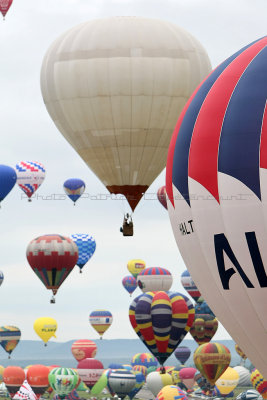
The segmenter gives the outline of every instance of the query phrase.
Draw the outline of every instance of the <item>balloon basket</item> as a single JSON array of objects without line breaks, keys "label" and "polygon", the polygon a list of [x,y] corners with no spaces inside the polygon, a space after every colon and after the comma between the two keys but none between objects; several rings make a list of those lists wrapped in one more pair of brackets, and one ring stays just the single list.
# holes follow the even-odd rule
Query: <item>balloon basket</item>
[{"label": "balloon basket", "polygon": [[12,357],[9,355],[8,358],[9,359]]},{"label": "balloon basket", "polygon": [[45,343],[44,346],[47,347],[47,343]]},{"label": "balloon basket", "polygon": [[29,197],[28,202],[32,202],[31,197],[30,199]]},{"label": "balloon basket", "polygon": [[80,272],[81,275],[82,272],[81,268],[79,272]]},{"label": "balloon basket", "polygon": [[55,304],[56,301],[54,296],[53,295],[50,301],[51,304]]}]

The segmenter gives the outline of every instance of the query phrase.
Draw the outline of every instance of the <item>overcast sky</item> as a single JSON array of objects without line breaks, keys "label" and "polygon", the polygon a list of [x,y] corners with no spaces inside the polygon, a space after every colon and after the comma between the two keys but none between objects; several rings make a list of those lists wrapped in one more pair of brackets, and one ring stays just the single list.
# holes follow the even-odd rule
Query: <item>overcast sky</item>
[{"label": "overcast sky", "polygon": [[[0,290],[1,311],[0,325],[16,325],[22,330],[22,339],[38,339],[32,327],[34,320],[41,316],[52,316],[58,321],[57,341],[85,338],[97,338],[96,332],[89,326],[88,317],[91,311],[100,308],[109,309],[114,317],[113,326],[105,333],[105,338],[137,338],[128,320],[128,307],[131,300],[121,283],[122,278],[128,274],[127,261],[133,258],[140,258],[146,261],[148,266],[161,266],[170,270],[174,278],[173,290],[183,291],[179,278],[185,268],[173,236],[167,212],[158,202],[155,195],[148,196],[151,200],[142,200],[134,213],[135,235],[131,238],[124,238],[119,231],[123,215],[123,208],[117,201],[80,199],[75,208],[70,200],[48,200],[50,195],[63,193],[62,183],[69,177],[79,177],[85,181],[87,186],[86,192],[97,196],[107,193],[105,188],[56,129],[43,103],[39,84],[42,59],[51,42],[62,32],[86,20],[111,16],[130,15],[164,19],[173,22],[191,32],[205,47],[214,67],[241,47],[266,34],[267,0],[22,0],[14,0],[5,21],[0,20],[0,116],[1,130],[0,163],[13,166],[20,160],[36,160],[44,164],[47,171],[46,179],[32,203],[27,202],[19,188],[15,188],[3,203],[0,212],[0,238],[1,252],[0,267],[6,278]],[[29,267],[25,255],[27,245],[34,237],[48,233],[56,233],[67,235],[74,233],[89,233],[95,237],[97,244],[96,253],[80,275],[77,266],[59,289],[55,306],[49,303],[50,294]],[[164,183],[164,171],[147,191],[153,195]],[[230,338],[221,326],[214,339]]]}]

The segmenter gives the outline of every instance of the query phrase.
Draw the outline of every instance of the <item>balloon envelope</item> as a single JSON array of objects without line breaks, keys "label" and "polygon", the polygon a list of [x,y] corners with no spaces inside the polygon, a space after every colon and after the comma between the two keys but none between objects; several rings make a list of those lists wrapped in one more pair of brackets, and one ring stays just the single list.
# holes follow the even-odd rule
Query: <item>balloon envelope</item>
[{"label": "balloon envelope", "polygon": [[48,377],[49,373],[50,372],[49,367],[42,365],[33,365],[28,368],[26,375],[26,378],[29,384],[37,397],[38,398],[45,392],[49,385]]},{"label": "balloon envelope", "polygon": [[138,274],[146,268],[146,264],[143,260],[137,259],[132,259],[134,260],[130,260],[127,264],[127,267],[130,273],[136,278],[137,278]]},{"label": "balloon envelope", "polygon": [[137,287],[137,283],[136,278],[135,278],[132,276],[125,276],[122,280],[122,284],[125,289],[131,294],[134,292]]},{"label": "balloon envelope", "polygon": [[0,165],[0,202],[7,196],[12,189],[16,183],[17,179],[17,175],[15,170],[11,167],[4,165]]},{"label": "balloon envelope", "polygon": [[152,392],[154,396],[158,396],[157,395],[164,386],[171,385],[172,383],[172,378],[170,374],[166,373],[162,373],[155,371],[147,375],[146,382],[148,389]]},{"label": "balloon envelope", "polygon": [[113,319],[111,312],[107,310],[98,310],[91,312],[89,317],[89,321],[92,327],[97,331],[101,338],[108,328],[111,326]]},{"label": "balloon envelope", "polygon": [[86,358],[79,362],[77,366],[77,371],[80,377],[85,384],[90,388],[92,388],[96,383],[101,376],[104,370],[104,366],[103,365],[100,361],[93,358]]},{"label": "balloon envelope", "polygon": [[217,330],[218,326],[218,321],[216,318],[209,314],[195,314],[195,318],[192,326],[190,330],[190,333],[194,339],[199,345],[210,342],[215,334]]},{"label": "balloon envelope", "polygon": [[167,209],[167,203],[166,192],[166,188],[167,187],[163,186],[159,188],[157,192],[157,197],[162,206],[166,209]]},{"label": "balloon envelope", "polygon": [[27,196],[30,199],[43,182],[45,178],[45,169],[42,164],[38,162],[26,161],[27,162],[23,161],[17,164],[16,163],[17,184]]},{"label": "balloon envelope", "polygon": [[83,180],[79,179],[73,178],[65,181],[63,186],[65,191],[65,192],[71,200],[75,203],[80,197],[84,192],[85,188],[85,184]]},{"label": "balloon envelope", "polygon": [[70,237],[77,246],[78,248],[79,257],[76,264],[77,264],[80,269],[80,271],[89,260],[90,260],[94,253],[96,249],[96,244],[95,239],[91,236],[87,234],[72,234]]},{"label": "balloon envelope", "polygon": [[123,399],[130,393],[135,386],[136,384],[136,375],[132,372],[128,370],[123,369],[119,369],[119,370],[112,371],[109,376],[108,379],[109,384],[113,392],[117,394],[117,396]]},{"label": "balloon envelope", "polygon": [[201,296],[201,294],[197,287],[196,286],[188,270],[186,270],[182,273],[181,278],[181,282],[184,288],[191,297],[197,302]]},{"label": "balloon envelope", "polygon": [[158,362],[156,358],[156,357],[149,353],[137,353],[132,357],[131,364],[133,366],[141,365],[147,367],[145,368],[156,367],[158,366]]},{"label": "balloon envelope", "polygon": [[239,379],[238,386],[249,386],[250,384],[250,377],[251,373],[248,369],[243,366],[234,366],[236,367],[232,367],[238,372],[239,375]]},{"label": "balloon envelope", "polygon": [[7,367],[6,367],[3,373],[3,380],[9,393],[12,398],[18,390],[25,379],[25,374],[24,370],[20,367],[16,366],[9,366]]},{"label": "balloon envelope", "polygon": [[266,89],[265,82],[267,37],[265,36],[244,47],[219,65],[203,82],[191,97],[177,123],[169,149],[166,174],[167,178],[166,185],[169,202],[168,209],[175,237],[184,261],[202,294],[224,327],[245,352],[247,356],[263,375],[267,376],[267,357],[266,336],[267,324],[265,304],[267,279],[266,274],[267,256],[265,245],[267,241],[266,218],[266,153],[267,149],[266,132]]},{"label": "balloon envelope", "polygon": [[21,333],[20,329],[14,326],[1,326],[0,329],[0,344],[6,352],[10,355],[18,344],[20,340],[21,334]]},{"label": "balloon envelope", "polygon": [[57,329],[57,321],[54,319],[50,317],[43,317],[36,319],[34,323],[34,329],[37,335],[46,343],[51,339],[49,338],[56,337],[55,333]]},{"label": "balloon envelope", "polygon": [[12,4],[13,0],[0,0],[0,10],[3,16],[4,18],[9,9]]},{"label": "balloon envelope", "polygon": [[177,117],[194,89],[202,80],[210,70],[210,63],[206,52],[197,40],[184,30],[170,22],[136,17],[112,17],[83,23],[62,34],[51,46],[44,57],[41,74],[41,89],[45,104],[51,117],[60,131],[111,193],[122,194],[126,197],[133,211],[143,194],[166,165],[167,148]]},{"label": "balloon envelope", "polygon": [[83,340],[78,340],[73,343],[71,349],[71,351],[73,355],[77,361],[82,361],[83,359],[90,358],[94,358],[96,355],[97,349],[97,345],[93,341],[86,339],[81,339]]},{"label": "balloon envelope", "polygon": [[139,273],[137,277],[137,283],[139,287],[143,293],[151,291],[161,291],[159,290],[167,291],[171,288],[173,280],[171,273],[167,269],[158,267],[151,268],[146,268]]},{"label": "balloon envelope", "polygon": [[172,385],[168,385],[164,387],[163,387],[159,393],[157,395],[156,400],[175,400],[179,399],[182,400],[187,400],[188,398],[185,392],[178,387],[179,386]]},{"label": "balloon envelope", "polygon": [[216,386],[219,390],[222,395],[227,395],[231,393],[236,387],[238,384],[239,380],[239,376],[238,372],[234,369],[230,367],[229,366],[216,382]]},{"label": "balloon envelope", "polygon": [[60,397],[68,395],[76,386],[78,382],[79,378],[78,374],[73,369],[69,368],[63,368],[59,367],[61,368],[56,368],[51,371],[50,372],[48,376],[49,382],[50,385],[53,389]]},{"label": "balloon envelope", "polygon": [[254,369],[251,374],[251,375],[250,379],[253,386],[261,395],[264,399],[267,399],[267,381],[257,369]]},{"label": "balloon envelope", "polygon": [[189,358],[191,354],[191,351],[189,347],[185,346],[178,346],[174,352],[174,354],[177,360],[180,361],[181,364],[185,364],[186,362]]}]

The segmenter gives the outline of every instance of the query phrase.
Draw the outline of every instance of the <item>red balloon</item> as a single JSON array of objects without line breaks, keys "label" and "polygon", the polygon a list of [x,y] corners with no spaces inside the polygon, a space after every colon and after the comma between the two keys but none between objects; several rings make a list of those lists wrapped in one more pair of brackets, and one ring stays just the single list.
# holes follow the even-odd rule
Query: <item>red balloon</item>
[{"label": "red balloon", "polygon": [[103,364],[99,361],[93,358],[86,358],[78,363],[77,367],[77,371],[83,382],[91,389],[101,376],[104,370],[104,368]]},{"label": "red balloon", "polygon": [[24,370],[20,367],[16,366],[10,366],[6,368],[5,367],[3,374],[3,380],[6,386],[11,397],[12,399],[15,394],[20,388],[25,379],[25,374]]},{"label": "red balloon", "polygon": [[13,1],[14,0],[0,0],[0,10],[3,16],[4,18],[9,9]]},{"label": "red balloon", "polygon": [[159,188],[157,192],[157,197],[159,201],[166,210],[167,210],[167,199],[166,188],[167,187],[163,186]]},{"label": "red balloon", "polygon": [[90,340],[85,339],[81,340],[78,340],[73,343],[71,349],[71,351],[73,355],[77,361],[82,361],[83,359],[90,358],[94,358],[96,354],[97,350],[97,346],[96,346],[95,342],[94,342]]},{"label": "red balloon", "polygon": [[30,367],[29,367],[26,373],[26,378],[29,384],[32,388],[38,399],[45,392],[49,385],[48,376],[48,375],[50,371],[49,367],[42,365],[34,365]]},{"label": "red balloon", "polygon": [[[30,242],[27,248],[27,258],[30,265],[33,270],[48,290],[51,289],[54,295],[56,294],[58,289],[73,269],[78,259],[78,250],[77,246],[70,238],[59,235],[54,234],[50,235],[46,235],[38,237]],[[55,302],[53,297],[51,302]]]}]

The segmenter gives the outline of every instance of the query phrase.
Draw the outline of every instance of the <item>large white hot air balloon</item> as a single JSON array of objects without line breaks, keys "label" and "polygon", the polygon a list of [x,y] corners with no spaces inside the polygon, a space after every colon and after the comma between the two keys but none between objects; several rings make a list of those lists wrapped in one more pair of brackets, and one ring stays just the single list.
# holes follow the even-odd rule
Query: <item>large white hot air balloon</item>
[{"label": "large white hot air balloon", "polygon": [[133,211],[143,194],[166,165],[166,159],[169,142],[178,116],[195,88],[210,71],[210,62],[206,52],[199,42],[189,33],[170,22],[136,17],[114,17],[103,19],[88,21],[73,28],[61,35],[49,48],[44,58],[41,73],[41,88],[44,101],[50,115],[59,130],[111,193],[125,195]]},{"label": "large white hot air balloon", "polygon": [[267,377],[267,323],[266,312],[267,290],[267,153],[267,117],[266,104],[267,92],[266,79],[267,57],[267,36],[247,46],[219,65],[202,84],[187,104],[177,124],[170,146],[167,165],[167,179],[166,188],[169,199],[168,209],[176,240],[187,267],[201,293],[222,324],[263,376]]}]

